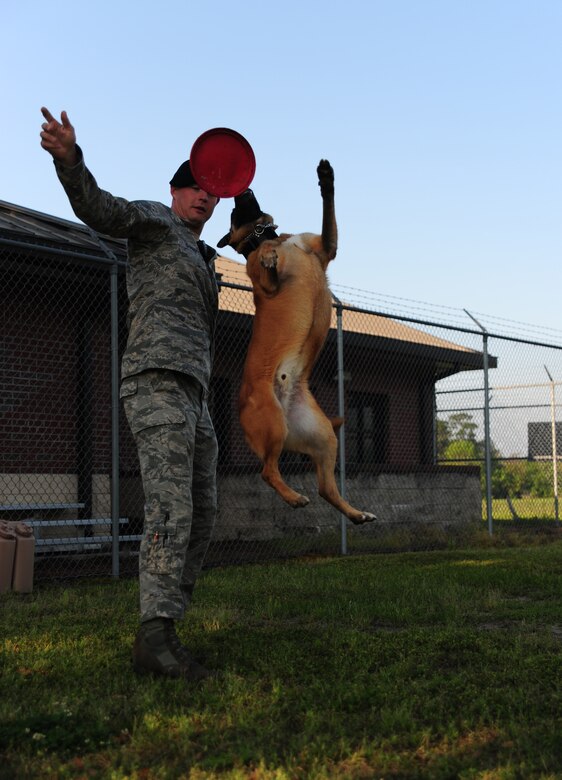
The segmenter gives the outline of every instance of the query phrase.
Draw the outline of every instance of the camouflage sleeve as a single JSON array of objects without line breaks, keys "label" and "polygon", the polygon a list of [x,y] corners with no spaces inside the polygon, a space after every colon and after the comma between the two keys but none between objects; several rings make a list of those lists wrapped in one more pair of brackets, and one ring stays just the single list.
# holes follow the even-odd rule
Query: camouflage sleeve
[{"label": "camouflage sleeve", "polygon": [[159,229],[166,230],[168,226],[156,205],[148,201],[130,201],[113,195],[99,188],[95,179],[85,165],[82,150],[77,146],[79,161],[75,166],[69,167],[63,166],[55,160],[55,168],[59,179],[68,197],[73,210],[77,217],[96,231],[119,238],[140,237]]}]

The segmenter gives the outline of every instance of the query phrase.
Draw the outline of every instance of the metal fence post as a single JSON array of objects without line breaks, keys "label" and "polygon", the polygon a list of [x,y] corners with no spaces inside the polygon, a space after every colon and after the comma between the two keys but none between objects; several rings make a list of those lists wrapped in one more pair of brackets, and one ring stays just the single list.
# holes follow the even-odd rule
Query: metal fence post
[{"label": "metal fence post", "polygon": [[118,322],[119,318],[118,301],[118,261],[115,257],[111,269],[111,411],[112,465],[111,498],[112,542],[112,576],[119,577],[119,538],[120,530],[119,519],[120,511],[119,502],[120,486],[119,463],[120,459],[119,436],[119,329]]},{"label": "metal fence post", "polygon": [[475,322],[482,331],[483,345],[484,390],[484,427],[486,490],[486,503],[488,527],[489,536],[493,536],[493,518],[492,501],[491,478],[491,453],[489,391],[489,371],[488,348],[488,332],[474,316],[465,309],[466,314]]},{"label": "metal fence post", "polygon": [[[332,291],[332,296],[336,304],[337,338],[337,371],[338,393],[338,415],[344,419],[345,408],[344,397],[344,370],[343,347],[343,306],[341,302]],[[340,487],[340,492],[343,498],[346,499],[346,469],[345,446],[345,425],[341,424],[338,434],[339,440]],[[341,555],[347,555],[347,519],[345,515],[340,514],[341,546]]]},{"label": "metal fence post", "polygon": [[438,448],[438,438],[437,431],[438,413],[436,392],[436,388],[434,384],[433,391],[432,411],[433,417],[432,424],[432,444],[433,464],[437,464],[439,455]]},{"label": "metal fence post", "polygon": [[555,513],[555,521],[558,526],[559,523],[559,499],[558,492],[557,455],[556,426],[556,412],[555,389],[555,382],[546,365],[544,367],[550,381],[551,420],[552,452],[553,474],[554,505]]},{"label": "metal fence post", "polygon": [[120,484],[119,464],[120,460],[119,427],[119,315],[118,292],[118,270],[119,262],[116,255],[93,229],[88,228],[90,234],[94,237],[105,254],[111,260],[110,275],[110,328],[111,354],[110,358],[111,368],[111,514],[112,560],[112,576],[119,578],[119,544],[120,526],[119,522],[120,510]]}]

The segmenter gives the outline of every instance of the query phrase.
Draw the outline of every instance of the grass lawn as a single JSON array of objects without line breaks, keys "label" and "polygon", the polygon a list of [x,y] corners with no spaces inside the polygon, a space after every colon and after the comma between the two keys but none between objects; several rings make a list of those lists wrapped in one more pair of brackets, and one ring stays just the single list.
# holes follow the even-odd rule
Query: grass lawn
[{"label": "grass lawn", "polygon": [[130,649],[137,626],[137,582],[129,580],[40,585],[33,594],[0,596],[0,778],[13,778],[193,778],[276,778],[562,778],[562,540],[531,546],[476,546],[469,549],[345,558],[313,558],[280,563],[209,570],[199,583],[193,608],[179,632],[184,640],[219,676],[195,686],[176,681],[135,677],[130,664]]},{"label": "grass lawn", "polygon": [[[521,498],[513,498],[511,502],[513,507],[519,518],[523,520],[528,519],[555,520],[555,506],[553,497],[547,498],[525,496]],[[504,520],[513,520],[513,516],[506,499],[492,499],[492,511],[494,519],[499,521]],[[483,518],[487,518],[487,511],[485,499],[483,502]]]}]

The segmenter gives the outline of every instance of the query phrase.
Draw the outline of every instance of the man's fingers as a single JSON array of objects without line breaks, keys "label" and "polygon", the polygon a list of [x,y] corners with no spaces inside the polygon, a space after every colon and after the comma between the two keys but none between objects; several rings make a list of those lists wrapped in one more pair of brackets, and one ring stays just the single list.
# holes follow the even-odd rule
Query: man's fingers
[{"label": "man's fingers", "polygon": [[52,122],[50,121],[55,121],[54,118],[50,112],[46,107],[41,107],[41,112],[47,121]]},{"label": "man's fingers", "polygon": [[42,129],[40,134],[41,140],[41,146],[51,154],[55,160],[60,160],[65,164],[72,165],[76,164],[76,153],[75,148],[76,138],[73,126],[71,124],[66,111],[61,111],[61,121],[59,122],[46,107],[42,107],[41,111],[46,121],[41,125]]},{"label": "man's fingers", "polygon": [[[61,124],[58,121],[51,113],[46,107],[42,107],[41,111],[49,126],[49,129],[54,129]],[[62,111],[61,116],[62,126],[67,130],[73,129],[69,119],[66,111]],[[48,129],[44,123],[43,128]]]}]

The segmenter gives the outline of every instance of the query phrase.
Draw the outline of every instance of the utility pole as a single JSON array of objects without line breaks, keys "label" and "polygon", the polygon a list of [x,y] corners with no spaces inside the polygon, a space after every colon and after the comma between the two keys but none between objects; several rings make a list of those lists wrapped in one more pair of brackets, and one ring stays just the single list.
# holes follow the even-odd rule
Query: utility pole
[{"label": "utility pole", "polygon": [[483,345],[484,392],[484,425],[485,447],[486,494],[486,499],[488,530],[490,536],[493,536],[493,520],[492,501],[491,478],[491,449],[490,426],[490,405],[489,382],[488,338],[488,332],[468,310],[464,309],[465,313],[475,322],[482,331]]},{"label": "utility pole", "polygon": [[546,365],[544,367],[550,381],[551,416],[552,453],[553,473],[554,502],[555,514],[555,520],[558,525],[559,522],[559,509],[558,486],[557,463],[556,421],[555,387],[555,382]]}]

